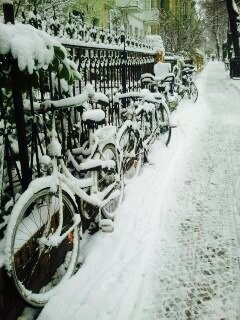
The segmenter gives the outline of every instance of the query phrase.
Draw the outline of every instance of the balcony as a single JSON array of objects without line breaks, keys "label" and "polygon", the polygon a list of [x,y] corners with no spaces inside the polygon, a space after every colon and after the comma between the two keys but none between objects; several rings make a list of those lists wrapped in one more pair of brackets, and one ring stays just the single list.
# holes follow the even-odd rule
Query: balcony
[{"label": "balcony", "polygon": [[137,13],[141,12],[143,8],[142,7],[141,5],[142,1],[140,0],[117,0],[116,2],[116,6],[120,9],[126,9],[128,13]]},{"label": "balcony", "polygon": [[150,10],[144,10],[143,13],[143,20],[145,24],[154,24],[159,22],[159,10],[157,9],[152,9]]}]

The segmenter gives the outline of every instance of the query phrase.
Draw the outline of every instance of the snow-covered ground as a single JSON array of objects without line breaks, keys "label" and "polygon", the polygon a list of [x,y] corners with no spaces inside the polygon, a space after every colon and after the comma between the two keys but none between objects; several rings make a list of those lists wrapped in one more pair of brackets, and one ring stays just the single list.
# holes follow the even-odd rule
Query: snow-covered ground
[{"label": "snow-covered ground", "polygon": [[194,105],[186,100],[182,102],[174,116],[174,121],[178,124],[169,147],[165,149],[156,141],[151,154],[151,164],[146,164],[138,178],[127,186],[123,204],[115,220],[115,231],[111,234],[99,232],[83,241],[81,252],[82,265],[80,269],[45,307],[37,320],[162,320],[193,320],[197,319],[216,320],[240,320],[240,290],[239,261],[240,219],[239,215],[240,191],[240,86],[228,77],[222,63],[210,62],[197,80],[200,96],[198,102]]}]

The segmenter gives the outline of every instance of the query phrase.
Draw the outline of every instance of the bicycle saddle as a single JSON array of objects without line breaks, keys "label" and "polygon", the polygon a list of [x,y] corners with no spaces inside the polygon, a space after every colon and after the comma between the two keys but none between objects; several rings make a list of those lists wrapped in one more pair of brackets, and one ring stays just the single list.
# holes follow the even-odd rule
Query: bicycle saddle
[{"label": "bicycle saddle", "polygon": [[109,101],[108,97],[104,94],[100,92],[95,92],[93,96],[92,98],[91,96],[91,101],[101,105],[103,106],[107,106],[109,105]]},{"label": "bicycle saddle", "polygon": [[186,68],[182,70],[182,75],[186,75],[191,74],[195,71],[192,69]]},{"label": "bicycle saddle", "polygon": [[149,73],[146,73],[141,75],[141,81],[144,82],[157,82],[155,81],[159,82],[159,81],[163,83],[164,82],[170,82],[174,81],[175,77],[173,73],[169,73],[163,76],[155,76]]},{"label": "bicycle saddle", "polygon": [[105,115],[104,111],[99,109],[94,109],[96,110],[88,110],[83,112],[82,117],[82,121],[86,124],[90,126],[94,126],[96,124],[104,124],[105,122]]},{"label": "bicycle saddle", "polygon": [[149,73],[144,73],[142,74],[141,75],[141,79],[142,81],[146,79],[149,79],[154,80],[154,78],[155,78],[153,74]]},{"label": "bicycle saddle", "polygon": [[154,81],[159,81],[163,83],[166,82],[173,82],[175,78],[174,74],[172,73],[170,73],[166,75],[161,77],[157,77],[153,78],[156,80]]}]

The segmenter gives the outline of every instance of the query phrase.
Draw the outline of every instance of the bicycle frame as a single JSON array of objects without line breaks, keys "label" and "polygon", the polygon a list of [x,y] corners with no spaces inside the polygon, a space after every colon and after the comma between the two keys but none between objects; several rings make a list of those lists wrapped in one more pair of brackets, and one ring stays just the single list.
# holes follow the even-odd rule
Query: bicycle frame
[{"label": "bicycle frame", "polygon": [[[91,178],[81,179],[75,178],[70,172],[66,166],[58,148],[60,145],[56,135],[54,117],[53,119],[52,132],[50,145],[55,147],[51,155],[52,159],[49,163],[53,169],[51,177],[52,177],[51,189],[54,190],[59,186],[59,199],[60,205],[59,210],[60,222],[56,232],[47,239],[40,239],[44,244],[50,246],[58,246],[81,221],[79,214],[76,214],[74,223],[62,236],[61,234],[63,215],[61,204],[62,195],[61,195],[63,183],[75,197],[76,194],[79,198],[95,207],[99,207],[99,212],[109,201],[113,200],[119,196],[118,191],[111,192],[116,185],[116,181],[108,186],[103,192],[97,192],[97,171],[102,170],[108,166],[113,167],[114,163],[107,163],[99,159],[94,162],[94,160],[88,165],[78,165],[78,170],[91,171]],[[83,189],[88,189],[89,187],[92,190],[90,195]],[[101,214],[99,214],[99,218],[101,218]]]}]

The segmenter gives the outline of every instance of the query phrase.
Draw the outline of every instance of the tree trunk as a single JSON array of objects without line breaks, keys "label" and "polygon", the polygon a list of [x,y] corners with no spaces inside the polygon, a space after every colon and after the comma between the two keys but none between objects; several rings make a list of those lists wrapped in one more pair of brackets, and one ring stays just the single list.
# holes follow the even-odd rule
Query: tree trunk
[{"label": "tree trunk", "polygon": [[233,5],[233,1],[235,0],[226,0],[226,4],[229,17],[229,23],[232,40],[234,51],[235,57],[240,57],[240,53],[239,40],[237,28],[237,21],[238,13],[234,10]]}]

